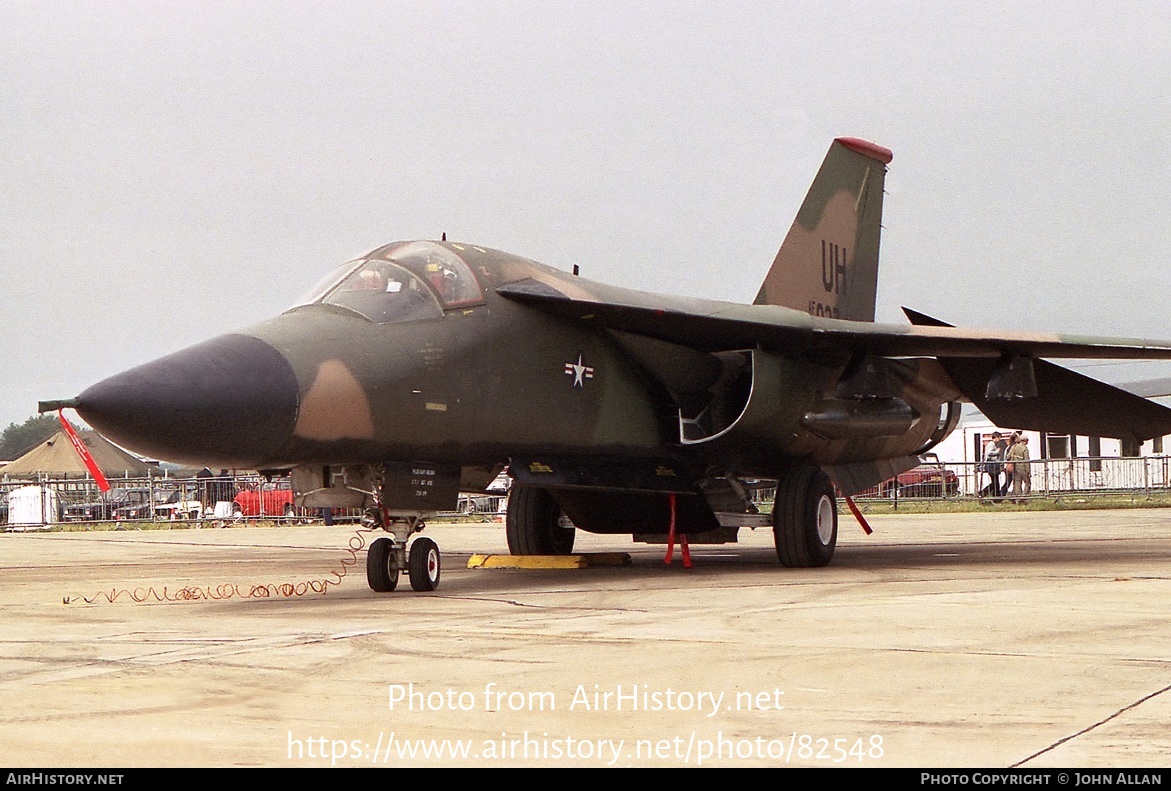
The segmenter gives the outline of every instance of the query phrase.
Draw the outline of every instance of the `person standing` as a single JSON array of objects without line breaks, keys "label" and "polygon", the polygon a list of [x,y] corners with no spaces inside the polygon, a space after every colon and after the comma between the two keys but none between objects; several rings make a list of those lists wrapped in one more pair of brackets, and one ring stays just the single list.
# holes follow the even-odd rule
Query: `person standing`
[{"label": "person standing", "polygon": [[991,440],[985,447],[983,466],[984,471],[989,477],[989,483],[980,492],[980,497],[987,497],[998,498],[1002,496],[1001,474],[1003,465],[1005,444],[1001,434],[997,431],[991,435]]},{"label": "person standing", "polygon": [[205,467],[196,474],[197,484],[197,495],[201,505],[201,514],[209,512],[209,502],[210,508],[214,508],[214,483],[209,481],[213,474],[209,468]]},{"label": "person standing", "polygon": [[1027,436],[1021,435],[1013,445],[1008,449],[1007,458],[1008,464],[1011,468],[1012,490],[1014,501],[1019,504],[1024,504],[1031,491],[1031,478],[1030,459]]}]

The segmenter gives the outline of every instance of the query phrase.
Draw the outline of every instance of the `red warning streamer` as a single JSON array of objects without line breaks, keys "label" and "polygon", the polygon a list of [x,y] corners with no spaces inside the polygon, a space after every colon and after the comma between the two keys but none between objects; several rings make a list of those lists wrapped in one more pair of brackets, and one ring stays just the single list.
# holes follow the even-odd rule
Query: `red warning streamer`
[{"label": "red warning streamer", "polygon": [[106,478],[94,459],[63,414],[63,410],[59,410],[58,414],[60,422],[74,449],[85,465],[96,482],[101,492],[106,492],[111,488]]},{"label": "red warning streamer", "polygon": [[844,497],[845,501],[849,509],[860,524],[865,533],[869,536],[873,531],[859,509],[854,502],[851,497]]}]

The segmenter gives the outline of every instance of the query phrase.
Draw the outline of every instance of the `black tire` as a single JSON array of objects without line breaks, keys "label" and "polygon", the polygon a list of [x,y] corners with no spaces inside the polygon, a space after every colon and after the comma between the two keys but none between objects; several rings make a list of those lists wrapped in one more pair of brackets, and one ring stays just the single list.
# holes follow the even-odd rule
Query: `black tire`
[{"label": "black tire", "polygon": [[441,565],[440,550],[433,540],[425,537],[420,537],[415,539],[410,549],[408,564],[409,579],[412,588],[416,591],[424,592],[436,590],[440,582]]},{"label": "black tire", "polygon": [[394,543],[390,538],[383,537],[375,540],[369,547],[367,554],[366,569],[368,585],[374,592],[390,592],[395,590],[399,577],[399,572],[397,556],[394,550]]},{"label": "black tire", "polygon": [[567,555],[572,553],[576,530],[560,526],[563,514],[559,505],[547,489],[529,486],[513,486],[509,493],[506,520],[506,535],[511,555]]},{"label": "black tire", "polygon": [[787,567],[823,567],[831,561],[836,546],[837,530],[837,512],[835,492],[831,481],[820,469],[804,466],[779,481],[773,508],[774,540],[779,561]]}]

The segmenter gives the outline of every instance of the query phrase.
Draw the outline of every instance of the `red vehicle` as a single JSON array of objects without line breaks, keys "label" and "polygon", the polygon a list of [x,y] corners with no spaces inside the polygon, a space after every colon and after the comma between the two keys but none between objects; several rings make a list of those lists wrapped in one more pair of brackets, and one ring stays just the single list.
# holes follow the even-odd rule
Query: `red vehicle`
[{"label": "red vehicle", "polygon": [[240,490],[234,499],[234,516],[243,517],[295,517],[297,513],[290,484],[286,481],[278,483],[265,483]]},{"label": "red vehicle", "polygon": [[920,457],[920,465],[857,495],[859,497],[953,497],[958,493],[959,487],[958,475],[943,465],[935,453],[927,453]]}]

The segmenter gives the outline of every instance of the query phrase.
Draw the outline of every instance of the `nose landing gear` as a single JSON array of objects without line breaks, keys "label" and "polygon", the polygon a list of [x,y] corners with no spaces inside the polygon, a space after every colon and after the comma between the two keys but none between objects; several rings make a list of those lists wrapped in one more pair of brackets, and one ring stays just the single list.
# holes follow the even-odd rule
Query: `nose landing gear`
[{"label": "nose landing gear", "polygon": [[402,570],[406,569],[412,590],[423,592],[437,590],[441,573],[441,556],[437,544],[428,537],[416,537],[408,549],[407,543],[411,536],[425,527],[420,515],[400,516],[382,512],[376,520],[392,536],[378,538],[370,544],[367,555],[366,569],[368,585],[374,592],[390,592],[395,590]]}]

